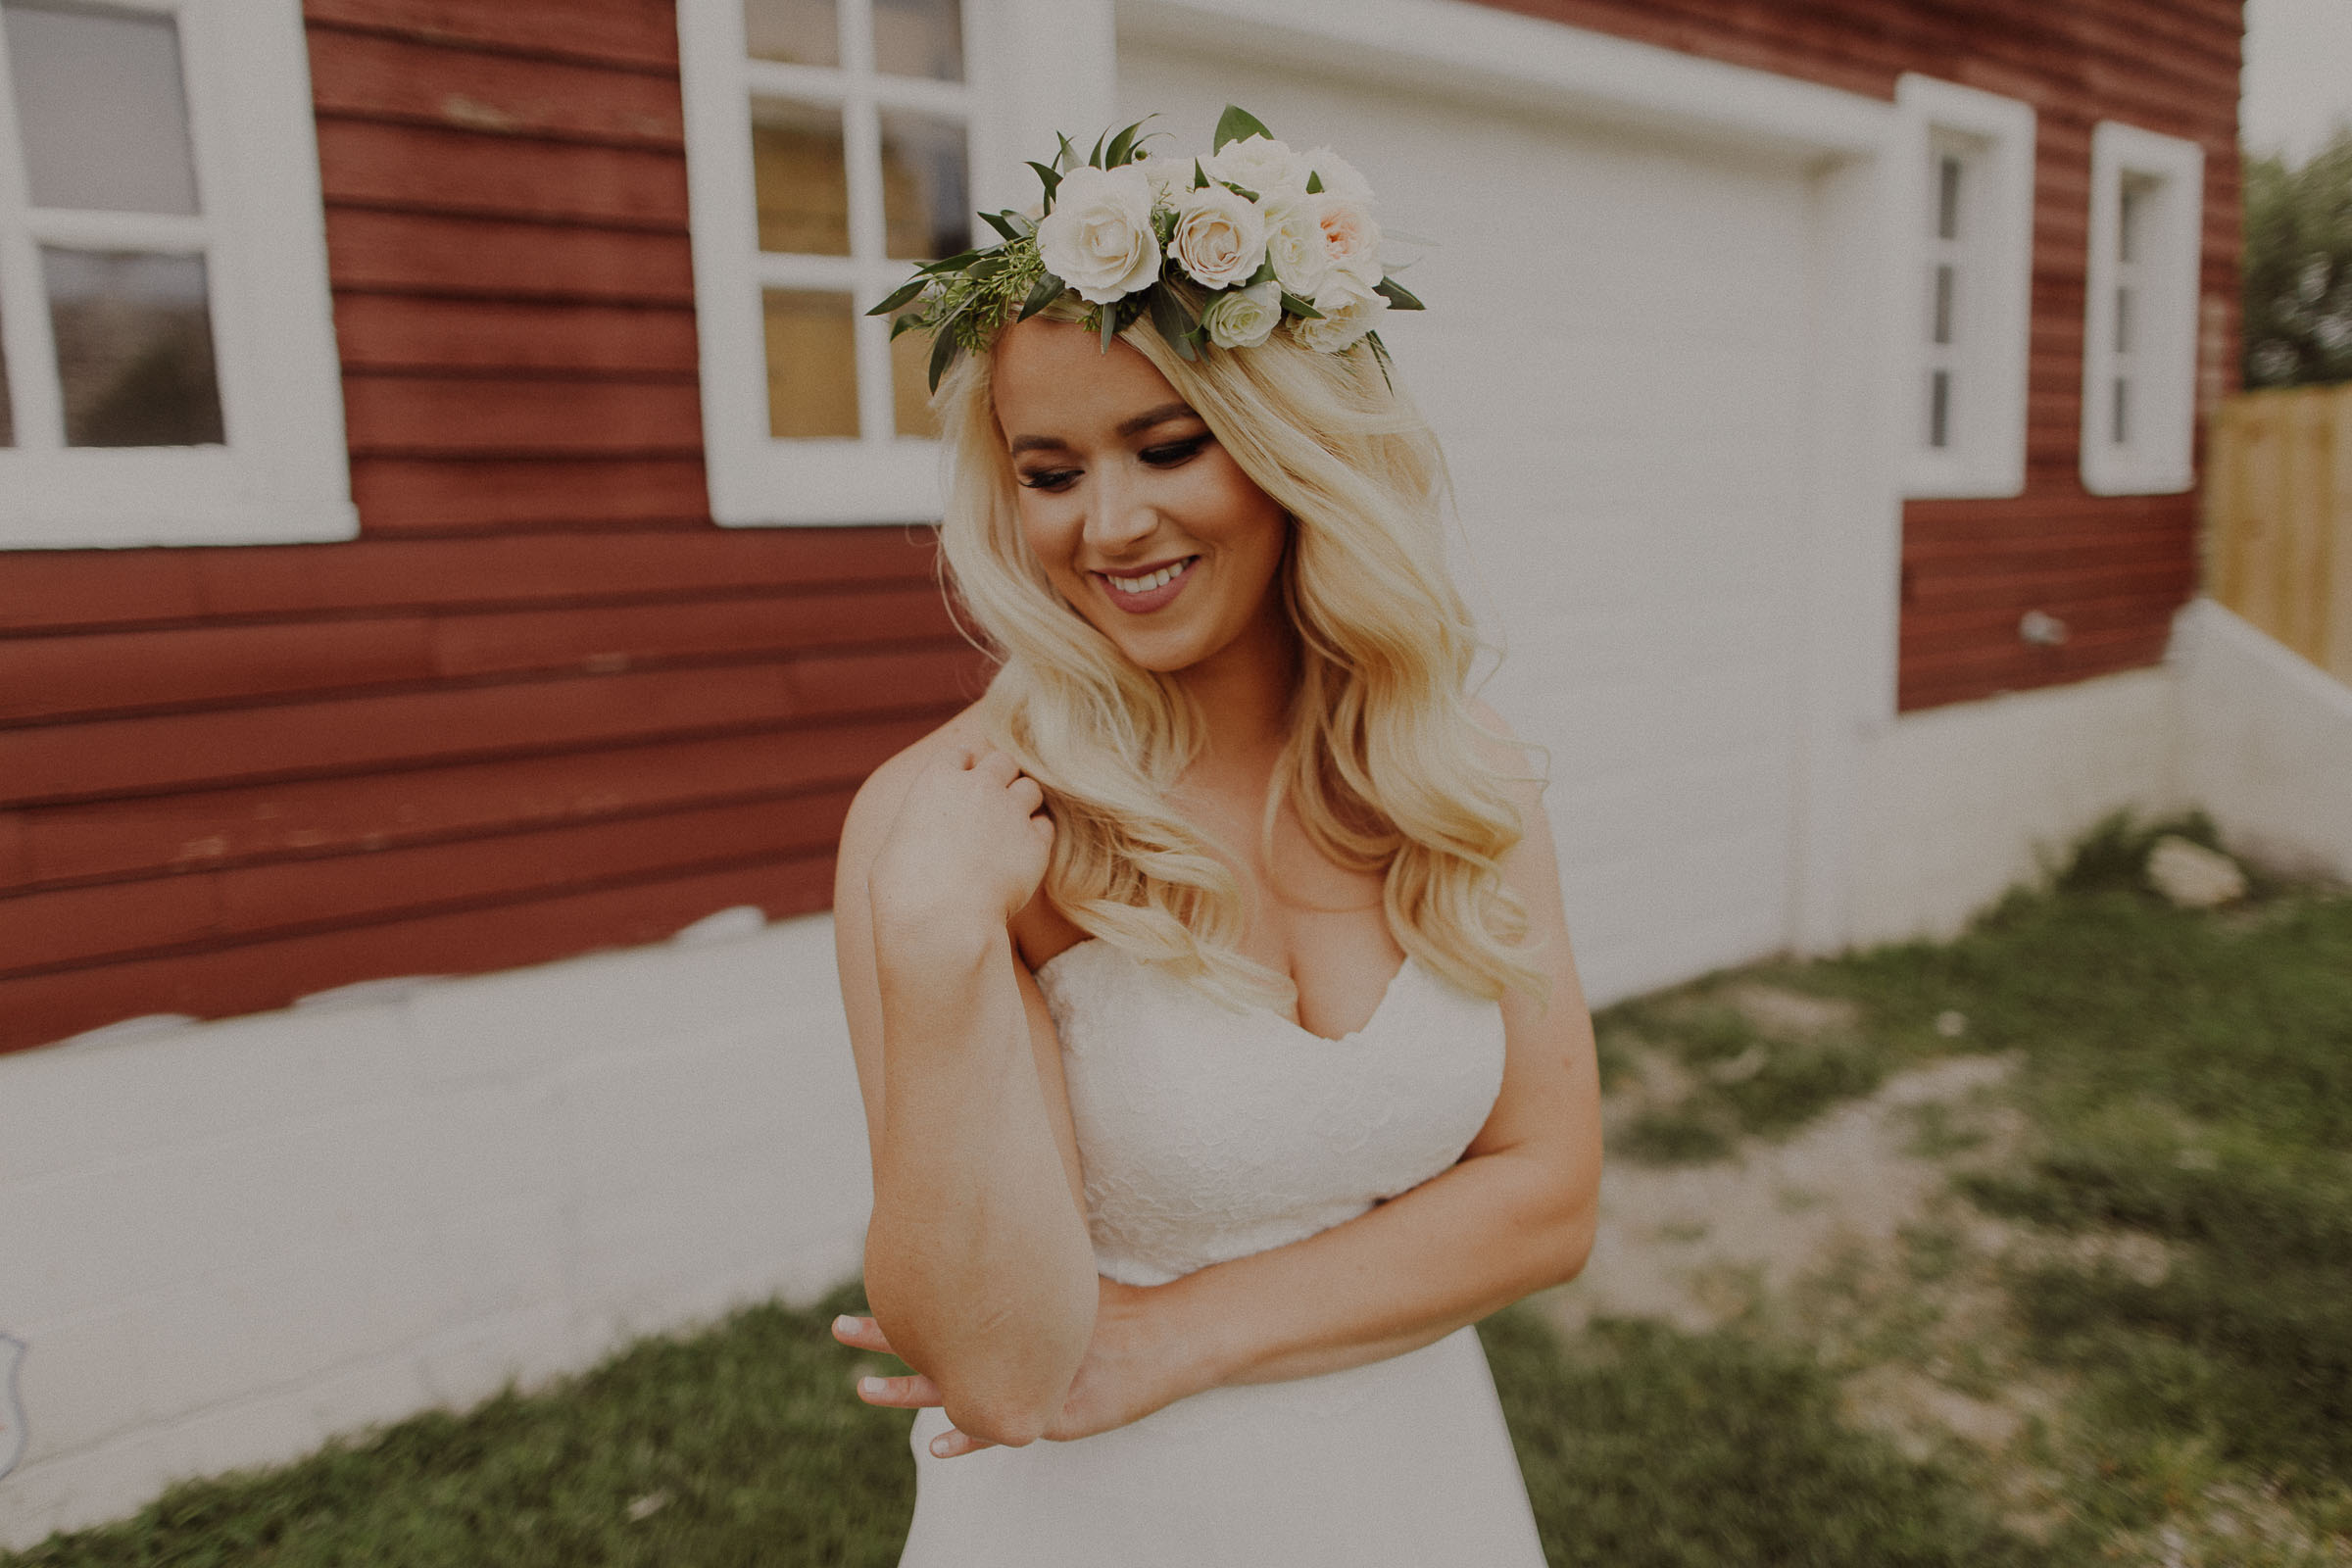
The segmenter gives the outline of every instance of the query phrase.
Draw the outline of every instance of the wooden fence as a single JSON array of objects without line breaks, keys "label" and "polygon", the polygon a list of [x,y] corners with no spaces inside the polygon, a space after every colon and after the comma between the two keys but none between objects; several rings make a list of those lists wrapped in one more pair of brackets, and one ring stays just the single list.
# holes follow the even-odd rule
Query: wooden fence
[{"label": "wooden fence", "polygon": [[2212,420],[2204,489],[2206,592],[2241,616],[2347,683],[2352,683],[2352,384],[2257,391],[2225,401]]}]

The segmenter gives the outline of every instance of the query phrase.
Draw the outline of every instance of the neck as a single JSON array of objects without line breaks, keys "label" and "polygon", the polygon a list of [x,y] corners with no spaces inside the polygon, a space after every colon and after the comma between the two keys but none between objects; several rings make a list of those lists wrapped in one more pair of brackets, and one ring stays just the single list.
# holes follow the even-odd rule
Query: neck
[{"label": "neck", "polygon": [[1299,644],[1277,592],[1272,594],[1245,631],[1211,657],[1179,672],[1177,679],[1204,715],[1206,734],[1202,752],[1196,760],[1217,770],[1238,766],[1268,765],[1288,738],[1300,658]]}]

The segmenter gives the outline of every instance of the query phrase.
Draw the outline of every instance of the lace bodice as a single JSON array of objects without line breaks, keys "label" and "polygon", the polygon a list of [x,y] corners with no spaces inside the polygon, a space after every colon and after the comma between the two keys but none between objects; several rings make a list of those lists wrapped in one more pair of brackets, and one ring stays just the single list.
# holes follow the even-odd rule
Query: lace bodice
[{"label": "lace bodice", "polygon": [[1504,1054],[1500,1005],[1460,991],[1407,957],[1364,1027],[1339,1040],[1326,1040],[1264,1008],[1236,1012],[1188,983],[1131,958],[1108,943],[1092,939],[1054,956],[1036,974],[1059,1034],[1098,1270],[1122,1284],[1154,1286],[1212,1263],[1304,1239],[1413,1187],[1455,1162],[1486,1120],[1500,1088]]}]

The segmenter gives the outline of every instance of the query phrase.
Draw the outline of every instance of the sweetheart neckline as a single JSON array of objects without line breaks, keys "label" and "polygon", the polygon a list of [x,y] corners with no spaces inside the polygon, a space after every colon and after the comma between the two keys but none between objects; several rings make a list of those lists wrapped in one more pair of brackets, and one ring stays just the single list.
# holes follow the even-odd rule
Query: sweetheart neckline
[{"label": "sweetheart neckline", "polygon": [[[1327,1046],[1344,1046],[1358,1040],[1376,1027],[1384,1015],[1406,971],[1417,967],[1417,959],[1407,951],[1402,961],[1390,977],[1372,1012],[1361,1026],[1338,1037],[1324,1036],[1261,1004],[1245,1009],[1252,1015],[1260,1015],[1310,1041]],[[1088,936],[1064,948],[1032,969],[1033,976],[1042,978],[1046,971],[1079,949],[1091,946],[1102,947],[1122,957],[1127,956],[1100,937]],[[1137,968],[1149,967],[1139,960],[1128,958],[1128,964]]]}]

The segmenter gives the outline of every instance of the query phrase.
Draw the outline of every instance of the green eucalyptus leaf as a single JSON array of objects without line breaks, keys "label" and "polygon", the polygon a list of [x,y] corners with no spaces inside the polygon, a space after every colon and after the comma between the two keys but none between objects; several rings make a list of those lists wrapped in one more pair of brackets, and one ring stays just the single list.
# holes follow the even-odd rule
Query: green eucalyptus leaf
[{"label": "green eucalyptus leaf", "polygon": [[1221,115],[1212,137],[1212,154],[1231,141],[1245,139],[1253,135],[1274,139],[1269,129],[1253,116],[1237,106],[1228,104]]},{"label": "green eucalyptus leaf", "polygon": [[1200,160],[1196,157],[1194,181],[1191,189],[1204,189],[1210,183]]},{"label": "green eucalyptus leaf", "polygon": [[1087,160],[1088,166],[1100,169],[1103,167],[1102,158],[1108,133],[1107,128],[1099,138]]},{"label": "green eucalyptus leaf", "polygon": [[1101,352],[1107,353],[1118,331],[1117,312],[1117,301],[1099,306],[1100,319]]},{"label": "green eucalyptus leaf", "polygon": [[1420,300],[1392,277],[1384,277],[1374,291],[1389,300],[1392,308],[1404,311],[1420,311],[1426,308]]},{"label": "green eucalyptus leaf", "polygon": [[891,326],[890,338],[894,341],[899,336],[909,330],[919,329],[922,325],[922,316],[918,313],[908,313],[894,319]]},{"label": "green eucalyptus leaf", "polygon": [[1283,308],[1290,314],[1307,318],[1322,318],[1323,314],[1310,303],[1293,294],[1287,290],[1282,290],[1280,297]]},{"label": "green eucalyptus leaf", "polygon": [[979,249],[971,249],[954,256],[929,263],[919,268],[918,271],[924,274],[934,274],[961,270],[979,259],[983,252]]},{"label": "green eucalyptus leaf", "polygon": [[1062,174],[1059,170],[1031,161],[1027,165],[1038,173],[1044,188],[1044,210],[1050,214]]},{"label": "green eucalyptus leaf", "polygon": [[975,282],[997,275],[1012,265],[1013,258],[1000,247],[976,261],[966,270],[965,276]]},{"label": "green eucalyptus leaf", "polygon": [[917,276],[905,283],[865,314],[874,317],[890,315],[914,299],[929,284],[927,277]]},{"label": "green eucalyptus leaf", "polygon": [[1231,181],[1219,181],[1225,188],[1250,201],[1255,202],[1262,200],[1261,194]]},{"label": "green eucalyptus leaf", "polygon": [[1385,385],[1393,396],[1395,389],[1391,371],[1390,355],[1376,330],[1366,334],[1363,340],[1370,347],[1376,364],[1381,370]]},{"label": "green eucalyptus leaf", "polygon": [[927,375],[929,389],[935,394],[941,378],[958,352],[958,343],[949,323],[943,323],[938,331],[929,360]]},{"label": "green eucalyptus leaf", "polygon": [[1149,306],[1154,326],[1163,338],[1175,346],[1181,357],[1189,362],[1197,358],[1192,335],[1200,323],[1172,289],[1164,286],[1155,286],[1149,291]]},{"label": "green eucalyptus leaf", "polygon": [[1066,291],[1066,284],[1059,278],[1047,271],[1029,293],[1016,318],[1023,321],[1046,308]]},{"label": "green eucalyptus leaf", "polygon": [[1137,133],[1146,122],[1140,121],[1117,132],[1112,138],[1105,154],[1105,167],[1113,168],[1120,167],[1131,161]]},{"label": "green eucalyptus leaf", "polygon": [[1310,171],[1305,188],[1308,194],[1320,194],[1324,192],[1325,187],[1318,172]]},{"label": "green eucalyptus leaf", "polygon": [[1275,279],[1276,271],[1270,259],[1260,263],[1258,269],[1240,286],[1250,287]]},{"label": "green eucalyptus leaf", "polygon": [[1021,231],[1006,220],[1009,214],[993,214],[984,212],[977,215],[1007,242],[1013,241],[1022,237]]},{"label": "green eucalyptus leaf", "polygon": [[1058,147],[1056,158],[1056,169],[1064,172],[1077,168],[1079,163],[1074,147],[1066,135],[1056,132]]}]

